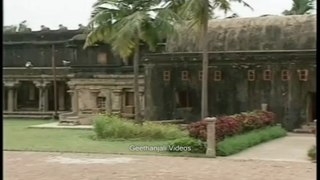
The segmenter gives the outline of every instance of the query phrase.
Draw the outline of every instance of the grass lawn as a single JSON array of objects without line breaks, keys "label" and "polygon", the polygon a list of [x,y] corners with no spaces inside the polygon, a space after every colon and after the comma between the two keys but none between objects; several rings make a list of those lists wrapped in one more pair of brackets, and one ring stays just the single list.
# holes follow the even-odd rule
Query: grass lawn
[{"label": "grass lawn", "polygon": [[150,141],[128,140],[93,140],[92,137],[94,134],[93,130],[64,129],[40,129],[28,128],[28,126],[53,122],[54,121],[42,120],[10,120],[3,120],[4,128],[4,150],[27,151],[61,152],[101,153],[124,154],[145,154],[183,156],[204,156],[190,153],[179,153],[157,152],[138,152],[129,150],[129,146],[133,145],[138,146],[166,146],[169,141]]}]

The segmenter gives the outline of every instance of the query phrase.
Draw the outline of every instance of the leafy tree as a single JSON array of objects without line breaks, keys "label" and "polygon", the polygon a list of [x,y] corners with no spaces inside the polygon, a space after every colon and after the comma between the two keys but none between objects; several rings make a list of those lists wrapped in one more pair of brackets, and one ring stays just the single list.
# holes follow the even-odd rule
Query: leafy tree
[{"label": "leafy tree", "polygon": [[135,116],[135,120],[141,123],[142,122],[140,110],[138,77],[139,75],[139,56],[141,43],[145,43],[149,46],[150,50],[155,50],[156,44],[168,34],[172,34],[174,30],[173,22],[180,18],[173,12],[176,7],[176,3],[170,1],[154,0],[98,0],[93,6],[94,9],[91,15],[91,20],[89,24],[91,28],[86,40],[85,47],[101,42],[110,44],[114,52],[118,53],[123,59],[127,59],[132,55],[134,56],[133,60],[134,78],[134,96]]}]

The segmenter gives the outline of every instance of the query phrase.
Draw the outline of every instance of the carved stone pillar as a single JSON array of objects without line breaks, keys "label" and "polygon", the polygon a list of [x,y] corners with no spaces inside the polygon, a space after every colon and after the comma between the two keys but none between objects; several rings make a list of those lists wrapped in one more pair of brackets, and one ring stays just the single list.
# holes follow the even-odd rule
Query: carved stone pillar
[{"label": "carved stone pillar", "polygon": [[8,111],[11,112],[15,110],[15,104],[14,99],[15,101],[14,93],[15,95],[14,90],[15,90],[14,87],[8,87]]},{"label": "carved stone pillar", "polygon": [[106,90],[105,95],[106,93],[106,103],[105,101],[106,114],[111,114],[112,112],[112,98],[111,91],[110,90]]},{"label": "carved stone pillar", "polygon": [[90,99],[91,101],[90,105],[93,111],[96,111],[98,107],[97,106],[97,99],[99,96],[100,90],[98,89],[93,89],[95,88],[91,89],[90,90],[91,96],[92,98]]},{"label": "carved stone pillar", "polygon": [[115,114],[119,114],[121,113],[121,109],[122,95],[122,93],[123,95],[122,90],[115,90],[111,93],[113,93],[112,100],[112,112]]},{"label": "carved stone pillar", "polygon": [[34,81],[35,86],[39,89],[39,111],[48,111],[49,109],[49,104],[48,97],[49,99],[48,93],[48,89],[50,82],[46,81]]},{"label": "carved stone pillar", "polygon": [[16,88],[15,87],[13,91],[14,95],[13,94],[14,100],[13,101],[14,105],[12,106],[14,106],[14,110],[17,110],[18,108],[18,89]]},{"label": "carved stone pillar", "polygon": [[141,115],[145,116],[144,115],[145,101],[144,96],[144,92],[139,92],[139,96],[140,104]]},{"label": "carved stone pillar", "polygon": [[8,89],[7,104],[8,102],[7,107],[8,111],[11,112],[15,111],[17,108],[17,95],[16,91],[17,85],[20,83],[18,82],[15,81],[11,82],[4,82],[5,87]]},{"label": "carved stone pillar", "polygon": [[72,112],[78,113],[79,112],[79,108],[78,105],[79,107],[78,100],[78,90],[76,89],[72,90],[67,91],[70,93],[71,99]]},{"label": "carved stone pillar", "polygon": [[65,110],[65,86],[63,85],[59,86],[58,87],[58,104],[59,102],[58,106],[58,110],[62,111]]}]

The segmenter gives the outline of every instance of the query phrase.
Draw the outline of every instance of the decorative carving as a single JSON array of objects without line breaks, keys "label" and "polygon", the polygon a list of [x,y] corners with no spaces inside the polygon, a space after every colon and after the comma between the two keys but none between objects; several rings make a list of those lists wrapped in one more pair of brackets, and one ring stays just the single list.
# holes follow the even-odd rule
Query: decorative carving
[{"label": "decorative carving", "polygon": [[69,29],[61,24],[59,24],[59,30],[67,30]]},{"label": "decorative carving", "polygon": [[7,81],[3,82],[5,87],[11,88],[15,88],[19,86],[20,85],[19,81]]},{"label": "decorative carving", "polygon": [[41,25],[41,31],[49,31],[51,29],[45,26],[45,25]]},{"label": "decorative carving", "polygon": [[52,82],[46,81],[33,81],[33,82],[37,88],[47,88],[50,84]]},{"label": "decorative carving", "polygon": [[79,30],[86,30],[87,28],[88,27],[81,25],[83,24],[79,24],[79,26],[78,24]]}]

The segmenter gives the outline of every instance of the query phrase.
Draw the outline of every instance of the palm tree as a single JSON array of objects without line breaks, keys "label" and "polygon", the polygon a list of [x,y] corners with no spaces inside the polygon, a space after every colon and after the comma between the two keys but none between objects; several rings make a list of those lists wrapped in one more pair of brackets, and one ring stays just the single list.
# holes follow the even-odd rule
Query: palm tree
[{"label": "palm tree", "polygon": [[160,0],[98,0],[93,6],[94,9],[91,15],[91,20],[89,24],[91,28],[86,40],[85,47],[92,45],[99,42],[107,43],[111,44],[113,51],[119,54],[123,59],[127,59],[132,55],[135,57],[133,58],[134,64],[133,66],[134,70],[134,95],[135,119],[137,122],[142,123],[140,112],[139,91],[138,77],[139,75],[139,55],[141,42],[145,43],[149,46],[150,50],[155,50],[156,43],[162,38],[165,38],[166,35],[174,32],[173,21],[178,18],[172,10],[174,3],[165,3]]},{"label": "palm tree", "polygon": [[292,8],[290,10],[286,10],[281,14],[286,15],[297,15],[310,14],[313,9],[314,11],[315,7],[315,1],[313,0],[293,0]]},{"label": "palm tree", "polygon": [[249,4],[248,4],[242,0],[187,0],[184,4],[181,9],[181,15],[191,20],[189,25],[190,29],[192,28],[196,28],[200,35],[199,39],[200,39],[199,47],[202,51],[202,56],[203,60],[202,67],[202,81],[201,114],[201,118],[204,118],[208,116],[208,58],[208,41],[207,43],[208,35],[208,21],[212,18],[214,14],[214,10],[222,10],[226,13],[231,11],[231,2],[235,2],[242,3],[243,5],[252,9]]}]

